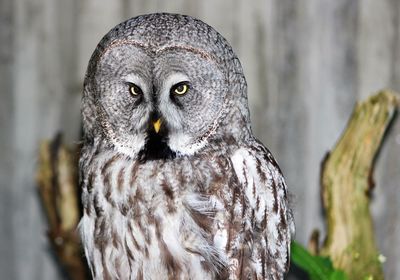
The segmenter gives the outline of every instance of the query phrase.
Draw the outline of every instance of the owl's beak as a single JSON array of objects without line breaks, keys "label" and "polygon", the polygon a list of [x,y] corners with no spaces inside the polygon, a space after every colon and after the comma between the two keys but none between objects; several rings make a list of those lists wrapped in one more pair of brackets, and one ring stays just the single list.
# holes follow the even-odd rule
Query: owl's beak
[{"label": "owl's beak", "polygon": [[154,131],[157,133],[159,132],[161,127],[162,121],[160,118],[158,119],[157,120],[153,122]]}]

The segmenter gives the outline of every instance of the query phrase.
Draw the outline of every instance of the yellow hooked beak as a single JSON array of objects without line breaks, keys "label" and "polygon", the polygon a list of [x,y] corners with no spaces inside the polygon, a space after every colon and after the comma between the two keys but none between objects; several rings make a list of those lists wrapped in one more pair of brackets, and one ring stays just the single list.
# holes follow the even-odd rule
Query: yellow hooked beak
[{"label": "yellow hooked beak", "polygon": [[162,121],[163,120],[160,119],[156,120],[154,123],[153,121],[153,126],[156,133],[157,133],[159,132],[161,127]]}]

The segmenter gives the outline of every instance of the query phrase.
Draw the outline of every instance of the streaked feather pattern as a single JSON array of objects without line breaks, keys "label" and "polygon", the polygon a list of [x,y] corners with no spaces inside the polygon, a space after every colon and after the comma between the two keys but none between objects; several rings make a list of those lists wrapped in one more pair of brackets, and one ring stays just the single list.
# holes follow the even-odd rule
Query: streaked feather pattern
[{"label": "streaked feather pattern", "polygon": [[206,151],[195,156],[186,156],[167,161],[159,160],[143,162],[132,160],[121,154],[93,147],[90,156],[81,160],[83,191],[84,215],[80,229],[84,238],[85,249],[95,279],[282,279],[288,265],[291,217],[287,204],[287,192],[283,178],[277,165],[271,155],[261,144],[254,142],[254,146],[224,148],[210,153]]}]

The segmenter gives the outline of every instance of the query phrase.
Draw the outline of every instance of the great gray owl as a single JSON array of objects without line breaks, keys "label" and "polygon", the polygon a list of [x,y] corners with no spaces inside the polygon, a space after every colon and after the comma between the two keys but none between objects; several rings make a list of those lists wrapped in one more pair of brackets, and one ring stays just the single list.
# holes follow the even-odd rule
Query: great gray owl
[{"label": "great gray owl", "polygon": [[199,20],[187,16],[168,14],[151,14],[130,19],[116,26],[101,40],[91,57],[85,79],[82,106],[84,132],[83,147],[80,159],[80,176],[84,213],[80,225],[81,236],[92,275],[96,279],[282,279],[288,268],[292,221],[286,186],[279,167],[269,151],[252,135],[247,100],[247,88],[240,62],[225,39],[212,28]]}]

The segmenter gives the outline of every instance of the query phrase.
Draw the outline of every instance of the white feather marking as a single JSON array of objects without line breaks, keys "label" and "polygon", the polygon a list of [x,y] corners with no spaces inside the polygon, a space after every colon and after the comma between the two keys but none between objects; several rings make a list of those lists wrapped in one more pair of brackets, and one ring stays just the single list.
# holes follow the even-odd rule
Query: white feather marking
[{"label": "white feather marking", "polygon": [[257,222],[261,222],[264,218],[265,212],[265,201],[264,199],[260,199],[259,202],[259,207],[257,212],[256,210],[255,217],[257,221]]},{"label": "white feather marking", "polygon": [[223,227],[221,227],[221,228],[217,230],[214,236],[213,242],[214,240],[214,244],[219,250],[223,251],[226,246],[228,239],[227,230]]},{"label": "white feather marking", "polygon": [[180,132],[171,132],[169,136],[169,139],[168,144],[171,149],[172,150],[177,153],[183,155],[192,155],[201,149],[205,146],[207,142],[205,140],[193,143],[193,138],[190,136],[184,133]]},{"label": "white feather marking", "polygon": [[268,225],[271,225],[268,227],[267,236],[269,243],[269,249],[272,254],[275,254],[278,248],[277,239],[278,241],[278,229],[277,225],[278,225],[280,221],[280,217],[276,214],[272,213],[270,213],[268,217]]},{"label": "white feather marking", "polygon": [[244,159],[242,153],[244,150],[240,149],[233,154],[231,158],[233,166],[240,183],[244,183],[245,181],[245,174],[243,173],[244,165]]},{"label": "white feather marking", "polygon": [[[262,271],[262,266],[261,261],[258,257],[257,259],[253,260],[252,264],[253,268],[255,271],[257,275],[261,275]],[[257,253],[253,254],[256,255],[257,255]]]},{"label": "white feather marking", "polygon": [[186,252],[182,246],[181,242],[179,240],[179,234],[180,236],[179,229],[180,229],[179,224],[180,218],[175,215],[167,215],[164,213],[162,217],[163,217],[162,221],[163,221],[163,229],[162,237],[172,255],[180,262],[183,262],[185,258]]},{"label": "white feather marking", "polygon": [[170,97],[170,91],[171,87],[181,82],[184,82],[189,81],[189,77],[185,74],[180,72],[174,72],[166,78],[164,83],[163,84],[163,91],[162,98],[169,99]]},{"label": "white feather marking", "polygon": [[118,139],[118,141],[115,139],[111,139],[116,151],[129,157],[134,158],[143,147],[144,147],[145,143],[145,135],[143,134],[139,134],[137,135],[132,135],[128,137],[126,138],[128,139],[123,139],[123,143],[121,143],[122,139]]},{"label": "white feather marking", "polygon": [[250,156],[247,150],[243,149],[238,149],[232,157],[233,166],[240,182],[245,188],[245,193],[251,208],[256,209],[258,186],[259,182],[257,182],[258,175],[254,172],[255,168],[254,158]]},{"label": "white feather marking", "polygon": [[89,261],[89,260],[93,260],[94,244],[93,236],[94,228],[94,219],[91,218],[85,214],[84,214],[80,221],[78,227],[82,240],[82,244],[84,244],[84,249],[86,257],[87,255],[88,264],[91,270],[93,276],[93,269],[94,269]]},{"label": "white feather marking", "polygon": [[150,91],[151,90],[148,86],[148,83],[144,81],[142,77],[133,73],[131,73],[122,77],[122,80],[128,83],[133,83],[138,86],[139,86],[143,93],[151,94]]}]

